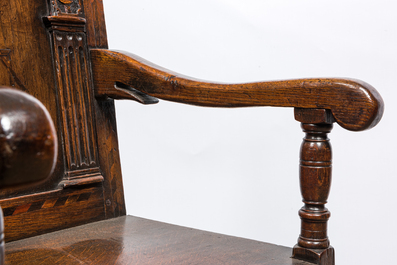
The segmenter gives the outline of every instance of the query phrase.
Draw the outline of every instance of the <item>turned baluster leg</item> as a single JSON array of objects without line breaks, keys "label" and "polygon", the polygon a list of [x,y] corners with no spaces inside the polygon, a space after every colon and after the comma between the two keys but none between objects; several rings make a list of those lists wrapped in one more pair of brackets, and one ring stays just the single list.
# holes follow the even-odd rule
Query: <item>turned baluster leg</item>
[{"label": "turned baluster leg", "polygon": [[301,259],[323,265],[334,265],[334,250],[331,246],[327,234],[327,223],[331,213],[325,207],[330,190],[331,180],[331,169],[332,157],[331,146],[327,135],[332,129],[334,120],[331,113],[327,110],[321,109],[295,109],[295,118],[302,122],[301,127],[306,134],[301,146],[300,161],[300,186],[304,204],[299,213],[301,220],[301,232],[298,239],[298,243],[293,250],[293,258]]}]

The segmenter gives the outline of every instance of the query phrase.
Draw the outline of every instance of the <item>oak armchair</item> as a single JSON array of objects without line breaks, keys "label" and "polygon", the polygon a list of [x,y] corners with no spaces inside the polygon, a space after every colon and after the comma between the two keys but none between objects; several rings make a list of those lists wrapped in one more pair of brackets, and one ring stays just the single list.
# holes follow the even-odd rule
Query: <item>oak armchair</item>
[{"label": "oak armchair", "polygon": [[[162,68],[132,54],[108,50],[102,0],[62,0],[18,1],[6,0],[0,7],[3,29],[0,33],[0,85],[16,87],[33,95],[43,102],[54,121],[59,141],[56,165],[53,174],[43,183],[33,188],[17,187],[0,192],[0,203],[4,211],[7,262],[11,263],[19,261],[78,264],[85,263],[99,264],[196,263],[208,264],[213,262],[283,264],[334,264],[334,251],[327,236],[327,223],[330,213],[325,207],[331,183],[331,149],[328,136],[335,122],[347,130],[360,131],[372,128],[380,121],[383,113],[383,100],[374,88],[362,81],[349,79],[307,79],[239,84],[219,84],[186,77]],[[287,248],[168,225],[132,217],[126,217],[115,121],[114,99],[129,99],[144,104],[155,104],[160,99],[200,106],[232,108],[254,106],[290,107],[295,109],[295,119],[300,122],[306,135],[301,146],[300,167],[300,184],[304,205],[300,211],[301,229],[297,244],[292,251]]]}]

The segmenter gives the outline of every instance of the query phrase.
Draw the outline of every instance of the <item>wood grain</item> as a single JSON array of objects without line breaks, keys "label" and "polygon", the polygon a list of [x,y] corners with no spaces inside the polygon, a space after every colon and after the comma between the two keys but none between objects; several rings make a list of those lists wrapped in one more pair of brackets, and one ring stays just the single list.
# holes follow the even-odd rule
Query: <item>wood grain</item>
[{"label": "wood grain", "polygon": [[41,102],[27,93],[14,89],[4,87],[0,87],[0,188],[10,187],[8,186],[35,184],[45,181],[52,173],[56,162],[58,141],[54,125],[48,112]]},{"label": "wood grain", "polygon": [[[58,138],[57,161],[53,174],[42,184],[32,187],[16,187],[0,191],[0,204],[5,210],[5,236],[8,241],[15,240],[103,219],[125,214],[125,209],[119,156],[118,152],[114,106],[111,102],[96,102],[93,93],[89,47],[106,47],[107,43],[102,1],[98,0],[49,1],[45,0],[2,0],[0,6],[0,85],[7,85],[24,91],[38,98],[48,110],[54,123]],[[28,168],[29,163],[25,161],[21,169]],[[83,200],[87,194],[91,194],[88,200]]]},{"label": "wood grain", "polygon": [[[58,141],[54,125],[48,112],[42,103],[32,96],[19,90],[0,86],[0,188],[4,189],[11,186],[20,186],[31,187],[35,184],[46,181],[53,171],[56,161]],[[0,210],[0,264],[4,265],[4,222],[1,207]],[[31,204],[25,204],[13,209],[13,214],[18,214],[26,211],[30,208]]]},{"label": "wood grain", "polygon": [[93,188],[79,189],[70,188],[65,190],[57,190],[18,197],[12,199],[0,201],[4,212],[5,228],[5,238],[6,242],[14,241],[20,239],[54,231],[67,227],[81,225],[89,222],[101,220],[105,217],[104,213],[103,192],[101,187],[91,187]]},{"label": "wood grain", "polygon": [[107,39],[105,19],[104,15],[103,2],[102,0],[85,0],[83,4],[84,4],[84,8],[85,16],[87,20],[87,26],[86,24],[87,32],[87,41],[88,47],[93,48],[107,48],[108,44],[107,43]]},{"label": "wood grain", "polygon": [[383,100],[377,91],[370,85],[362,81],[349,79],[305,79],[237,84],[225,84],[203,81],[183,76],[155,65],[133,54],[94,48],[91,52],[96,97],[105,97],[111,94],[115,89],[115,82],[123,83],[151,96],[166,100],[202,106],[219,107],[235,107],[264,106],[330,109],[337,123],[348,130],[359,131],[374,127],[380,120],[383,114]]},{"label": "wood grain", "polygon": [[[125,206],[115,116],[114,99],[132,99],[145,104],[157,103],[157,98],[189,104],[212,107],[234,107],[267,106],[295,108],[295,118],[302,123],[307,134],[301,150],[301,189],[305,205],[300,212],[303,228],[293,255],[321,264],[333,264],[333,249],[329,245],[326,228],[329,214],[324,205],[328,196],[331,179],[330,162],[330,147],[326,136],[335,121],[347,130],[360,131],[374,127],[381,119],[384,109],[382,98],[372,86],[358,80],[321,78],[235,84],[214,83],[183,76],[162,68],[131,54],[106,50],[107,42],[102,0],[37,0],[2,0],[0,7],[0,85],[12,86],[36,96],[47,108],[54,121],[59,141],[58,157],[54,172],[46,182],[34,188],[15,188],[0,192],[0,205],[4,208],[6,241],[12,241],[125,214]],[[287,248],[154,222],[137,218],[127,217],[89,225],[9,244],[8,262],[30,264],[149,264],[302,264],[309,263],[289,258],[291,250]]]},{"label": "wood grain", "polygon": [[99,161],[104,179],[103,185],[106,214],[106,218],[118,217],[126,214],[123,183],[121,171],[121,166],[119,152],[117,132],[115,108],[113,99],[104,101],[95,101],[96,119],[97,124],[101,124],[100,130],[97,131],[98,143]]},{"label": "wood grain", "polygon": [[[0,86],[5,85],[24,91],[38,99],[47,109],[54,123],[55,128],[57,132],[58,139],[62,139],[58,125],[58,108],[56,102],[56,92],[52,58],[50,37],[42,20],[43,16],[47,15],[47,1],[11,0],[2,0],[0,6],[0,50],[9,50],[8,55],[0,56]],[[3,198],[43,191],[56,188],[62,177],[64,163],[62,151],[62,144],[58,144],[58,149],[57,162],[53,173],[47,181],[39,185],[32,187],[18,187],[2,190],[0,192],[0,198]]]},{"label": "wood grain", "polygon": [[[327,235],[327,222],[331,214],[325,206],[329,195],[332,177],[332,156],[331,145],[327,135],[333,128],[332,122],[330,123],[323,122],[318,124],[306,123],[302,123],[301,127],[306,134],[301,146],[300,159],[300,187],[304,205],[299,211],[299,215],[301,219],[301,232],[298,239],[298,244],[294,248],[293,257],[302,259],[313,262],[320,265],[331,265],[335,264],[334,257],[334,249],[330,246],[330,242]],[[314,119],[318,121],[318,115],[307,115]],[[314,110],[313,112],[317,113],[322,111]],[[330,115],[324,115],[325,119]]]},{"label": "wood grain", "polygon": [[310,263],[290,258],[291,252],[290,248],[265,243],[246,239],[228,236],[149,220],[130,216],[126,216],[82,226],[28,239],[6,244],[6,264],[13,264],[21,261],[25,264],[137,264],[171,264],[175,265],[196,264],[245,264],[278,265],[310,265]]}]

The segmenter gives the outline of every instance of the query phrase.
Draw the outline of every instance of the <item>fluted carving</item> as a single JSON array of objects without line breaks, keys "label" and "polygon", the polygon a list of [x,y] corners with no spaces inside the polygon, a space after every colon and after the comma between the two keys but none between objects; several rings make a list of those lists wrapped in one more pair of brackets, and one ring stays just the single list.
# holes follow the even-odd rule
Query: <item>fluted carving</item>
[{"label": "fluted carving", "polygon": [[[58,97],[58,104],[60,111],[61,122],[65,159],[65,173],[63,186],[66,187],[72,185],[84,184],[103,180],[99,170],[96,146],[96,138],[94,124],[93,98],[92,87],[86,41],[85,26],[86,21],[82,16],[72,15],[64,14],[46,17],[44,21],[47,25],[52,36],[54,61],[56,66],[56,70]],[[61,1],[65,6],[69,5],[65,1]]]}]

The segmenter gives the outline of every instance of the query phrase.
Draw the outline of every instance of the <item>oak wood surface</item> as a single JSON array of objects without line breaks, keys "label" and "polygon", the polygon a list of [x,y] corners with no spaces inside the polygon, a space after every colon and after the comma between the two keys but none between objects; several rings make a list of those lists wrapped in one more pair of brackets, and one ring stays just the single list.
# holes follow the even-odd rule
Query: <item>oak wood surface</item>
[{"label": "oak wood surface", "polygon": [[[99,125],[96,131],[97,136],[99,161],[101,172],[104,177],[103,185],[105,214],[106,218],[110,218],[125,215],[126,211],[124,197],[124,193],[119,154],[116,122],[115,105],[113,99],[109,99],[104,101],[93,101],[95,116],[95,123]],[[83,1],[86,21],[87,46],[90,48],[106,48],[108,47],[103,4],[103,0],[87,0]]]},{"label": "oak wood surface", "polygon": [[192,229],[130,216],[125,216],[56,232],[6,244],[6,264],[17,264],[21,261],[25,264],[166,264],[243,264],[291,265],[310,265],[310,263],[290,258],[291,252],[290,248],[265,243],[256,241]]},{"label": "oak wood surface", "polygon": [[5,241],[11,241],[61,229],[126,214],[125,209],[114,110],[114,104],[112,100],[97,102],[92,93],[91,67],[88,48],[107,48],[107,41],[102,0],[71,1],[27,0],[3,0],[0,5],[0,86],[10,86],[24,91],[38,98],[48,110],[54,123],[58,138],[57,159],[53,174],[40,185],[32,187],[16,187],[0,191],[0,202],[5,214]]},{"label": "oak wood surface", "polygon": [[[54,125],[48,112],[41,102],[30,95],[19,90],[5,87],[0,87],[0,189],[24,185],[26,187],[31,187],[35,184],[44,182],[51,174],[54,168],[56,162],[57,144],[58,143]],[[0,264],[4,265],[4,227],[3,212],[0,207]]]},{"label": "oak wood surface", "polygon": [[[383,101],[380,95],[371,85],[359,80],[330,78],[304,79],[238,84],[230,84],[214,83],[190,78],[157,66],[135,55],[124,52],[111,51],[102,49],[92,49],[91,53],[96,97],[116,97],[121,95],[115,88],[116,81],[122,83],[151,96],[167,100],[202,106],[219,107],[235,107],[264,106],[330,109],[337,123],[348,130],[359,131],[371,128],[379,122],[383,114]],[[125,97],[130,99],[134,97]]]},{"label": "oak wood surface", "polygon": [[[297,256],[304,258],[311,255],[307,250],[315,248],[327,249],[322,256],[332,255],[325,227],[329,214],[324,207],[329,190],[330,172],[327,167],[330,162],[325,132],[307,129],[336,122],[346,129],[357,131],[373,128],[383,115],[383,101],[375,89],[362,81],[347,79],[307,79],[237,84],[213,83],[183,76],[162,68],[131,54],[106,50],[107,42],[102,0],[3,0],[0,5],[0,85],[12,86],[36,96],[47,108],[54,121],[59,141],[58,156],[54,172],[46,182],[34,188],[15,188],[0,192],[0,205],[4,208],[6,240],[12,241],[125,214],[125,207],[113,99],[133,99],[145,104],[156,103],[158,98],[194,105],[214,107],[237,107],[260,106],[294,107],[297,120],[309,131],[305,141],[309,142],[313,134],[320,133],[319,153],[314,154],[306,145],[301,157],[310,156],[302,161],[301,184],[305,205],[301,212],[302,227]],[[169,225],[131,217],[125,217],[24,240],[8,244],[8,262],[59,264],[145,264],[149,263],[190,264],[309,264],[289,258],[291,249]],[[319,170],[311,164],[318,162],[328,164]],[[318,217],[323,220],[316,223],[313,218]]]},{"label": "oak wood surface", "polygon": [[53,171],[56,162],[57,148],[58,142],[54,125],[48,112],[41,102],[30,95],[19,90],[4,87],[0,87],[0,188],[3,189],[9,186],[35,184],[45,181]]},{"label": "oak wood surface", "polygon": [[67,227],[71,227],[88,223],[94,221],[105,219],[102,187],[100,187],[62,189],[28,195],[0,201],[3,209],[5,222],[6,242],[12,241],[58,230]]},{"label": "oak wood surface", "polygon": [[87,22],[86,28],[87,38],[87,43],[88,47],[93,48],[106,48],[108,47],[105,21],[105,17],[103,5],[103,0],[85,0],[83,2],[85,15]]},{"label": "oak wood surface", "polygon": [[[0,49],[9,53],[0,52],[0,86],[12,87],[24,91],[38,99],[47,109],[54,123],[58,139],[62,139],[59,128],[58,117],[58,110],[56,102],[56,90],[54,86],[54,76],[52,60],[50,38],[43,23],[42,18],[47,12],[47,4],[45,0],[34,1],[24,0],[2,0],[0,6]],[[41,184],[33,187],[4,189],[0,191],[0,198],[3,198],[37,192],[42,192],[56,187],[62,178],[63,164],[63,155],[61,151],[61,143],[58,148],[57,162],[53,173],[48,180]]]},{"label": "oak wood surface", "polygon": [[[315,110],[311,111],[316,115],[306,115],[319,123],[315,124],[302,122],[301,126],[306,135],[302,142],[300,156],[300,188],[304,204],[299,213],[301,220],[301,232],[299,236],[297,245],[293,248],[293,257],[308,260],[320,265],[331,265],[335,264],[335,257],[334,250],[327,235],[328,220],[331,214],[325,206],[327,202],[330,191],[332,178],[332,156],[331,145],[327,135],[333,128],[333,120],[328,120],[330,116],[323,110]],[[307,117],[301,118],[305,111],[300,110],[295,110],[296,117],[302,121],[307,119]]]}]

